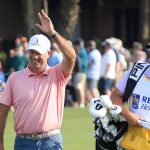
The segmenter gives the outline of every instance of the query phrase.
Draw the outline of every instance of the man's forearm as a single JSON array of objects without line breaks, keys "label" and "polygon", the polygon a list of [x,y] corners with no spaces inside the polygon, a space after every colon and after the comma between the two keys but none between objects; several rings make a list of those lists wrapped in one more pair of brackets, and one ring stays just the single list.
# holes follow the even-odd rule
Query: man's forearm
[{"label": "man's forearm", "polygon": [[72,71],[76,60],[76,54],[74,49],[70,43],[60,35],[57,33],[56,32],[56,36],[52,39],[55,41],[59,48],[62,52],[64,56],[62,63],[62,68],[64,72],[68,74],[69,73]]},{"label": "man's forearm", "polygon": [[111,95],[110,98],[112,101],[112,103],[118,105],[122,108],[121,115],[126,118],[126,117],[130,112],[124,105],[122,98],[122,95],[124,94],[120,93],[116,88]]},{"label": "man's forearm", "polygon": [[56,34],[53,38],[53,39],[59,47],[62,52],[63,53],[65,57],[68,57],[66,58],[73,60],[71,59],[75,60],[76,56],[75,50],[74,49],[70,43],[58,33],[56,31],[55,35]]},{"label": "man's forearm", "polygon": [[117,89],[115,89],[112,93],[110,98],[111,98],[113,104],[120,105],[118,106],[122,107],[122,110],[120,114],[126,119],[129,124],[136,126],[138,126],[138,120],[141,119],[142,119],[140,115],[139,117],[139,115],[132,112],[127,108],[125,107],[122,99],[123,94]]},{"label": "man's forearm", "polygon": [[39,29],[49,36],[55,41],[59,48],[62,52],[64,56],[63,62],[61,63],[63,72],[67,73],[65,74],[71,73],[71,72],[73,69],[75,62],[76,58],[76,54],[74,49],[70,43],[55,31],[53,24],[51,20],[48,15],[43,11],[45,10],[40,10],[42,11],[38,12],[38,16],[40,23],[41,24],[37,23],[35,24]]},{"label": "man's forearm", "polygon": [[0,124],[0,144],[3,144],[3,139],[4,131],[6,123],[7,115],[8,115],[9,107],[5,105],[1,104],[0,105],[0,121],[1,119]]}]

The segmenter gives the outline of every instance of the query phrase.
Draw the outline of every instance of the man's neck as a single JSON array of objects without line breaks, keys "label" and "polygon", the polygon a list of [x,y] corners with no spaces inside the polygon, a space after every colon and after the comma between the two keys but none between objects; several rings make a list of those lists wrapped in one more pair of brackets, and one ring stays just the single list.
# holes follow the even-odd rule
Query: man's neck
[{"label": "man's neck", "polygon": [[39,75],[43,73],[45,71],[46,67],[45,65],[45,67],[36,69],[37,68],[32,68],[29,64],[29,68],[31,71],[32,72],[37,75]]}]

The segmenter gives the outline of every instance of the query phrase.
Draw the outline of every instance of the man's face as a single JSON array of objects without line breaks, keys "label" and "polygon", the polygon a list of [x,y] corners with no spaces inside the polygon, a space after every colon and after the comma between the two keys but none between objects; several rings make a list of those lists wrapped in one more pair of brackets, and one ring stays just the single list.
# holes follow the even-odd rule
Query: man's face
[{"label": "man's face", "polygon": [[41,54],[38,52],[34,50],[29,50],[29,55],[30,67],[33,69],[37,70],[41,70],[47,66],[47,60],[49,57],[51,53],[51,52],[46,51],[46,53],[45,54]]}]

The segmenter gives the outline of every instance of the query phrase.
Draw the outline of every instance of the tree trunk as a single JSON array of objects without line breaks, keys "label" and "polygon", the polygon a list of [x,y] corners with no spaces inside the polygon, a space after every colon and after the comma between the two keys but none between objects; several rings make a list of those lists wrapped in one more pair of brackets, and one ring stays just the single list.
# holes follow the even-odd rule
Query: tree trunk
[{"label": "tree trunk", "polygon": [[[79,16],[79,4],[78,4],[80,0],[60,0],[60,4],[58,7],[57,11],[55,11],[55,14],[59,14],[56,17],[56,28],[61,34],[67,38],[71,39],[73,33],[75,29]],[[45,11],[48,15],[48,0],[21,0],[22,4],[23,11],[22,13],[23,15],[26,32],[28,37],[34,34],[38,31],[34,25],[37,21],[37,13],[42,7],[43,6],[45,10]]]},{"label": "tree trunk", "polygon": [[150,27],[150,1],[148,0],[141,0],[140,9],[140,13],[139,26],[140,24],[139,31],[139,39],[142,43],[146,44],[149,40],[150,32],[149,25]]},{"label": "tree trunk", "polygon": [[35,26],[35,24],[37,20],[37,13],[40,9],[41,8],[42,0],[21,0],[22,6],[22,12],[24,20],[24,23],[27,35],[29,37],[37,32],[37,30]]},{"label": "tree trunk", "polygon": [[80,0],[61,0],[60,6],[58,10],[59,10],[57,20],[58,20],[57,25],[58,31],[64,36],[69,39],[71,39],[73,33],[75,29],[79,16],[80,9],[79,4],[78,4]]}]

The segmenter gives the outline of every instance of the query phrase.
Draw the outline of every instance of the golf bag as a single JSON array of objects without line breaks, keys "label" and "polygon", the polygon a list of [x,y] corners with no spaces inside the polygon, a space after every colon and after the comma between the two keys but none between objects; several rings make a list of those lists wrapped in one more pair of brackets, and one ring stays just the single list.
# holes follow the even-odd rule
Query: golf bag
[{"label": "golf bag", "polygon": [[97,126],[96,133],[95,131],[96,143],[96,150],[122,150],[122,149],[119,145],[119,141],[126,131],[128,126],[128,123],[126,121],[120,122],[121,121],[116,122],[112,120],[112,122],[111,120],[106,128],[104,128],[101,126]]},{"label": "golf bag", "polygon": [[112,103],[108,95],[101,95],[100,98],[93,98],[90,103],[89,107],[89,111],[91,115],[92,115],[94,119],[93,123],[95,124],[95,129],[94,136],[96,139],[96,150],[121,150],[121,147],[119,147],[119,141],[126,131],[128,126],[128,125],[125,119],[121,116],[119,114],[121,111],[122,110],[120,106],[114,105]]}]

